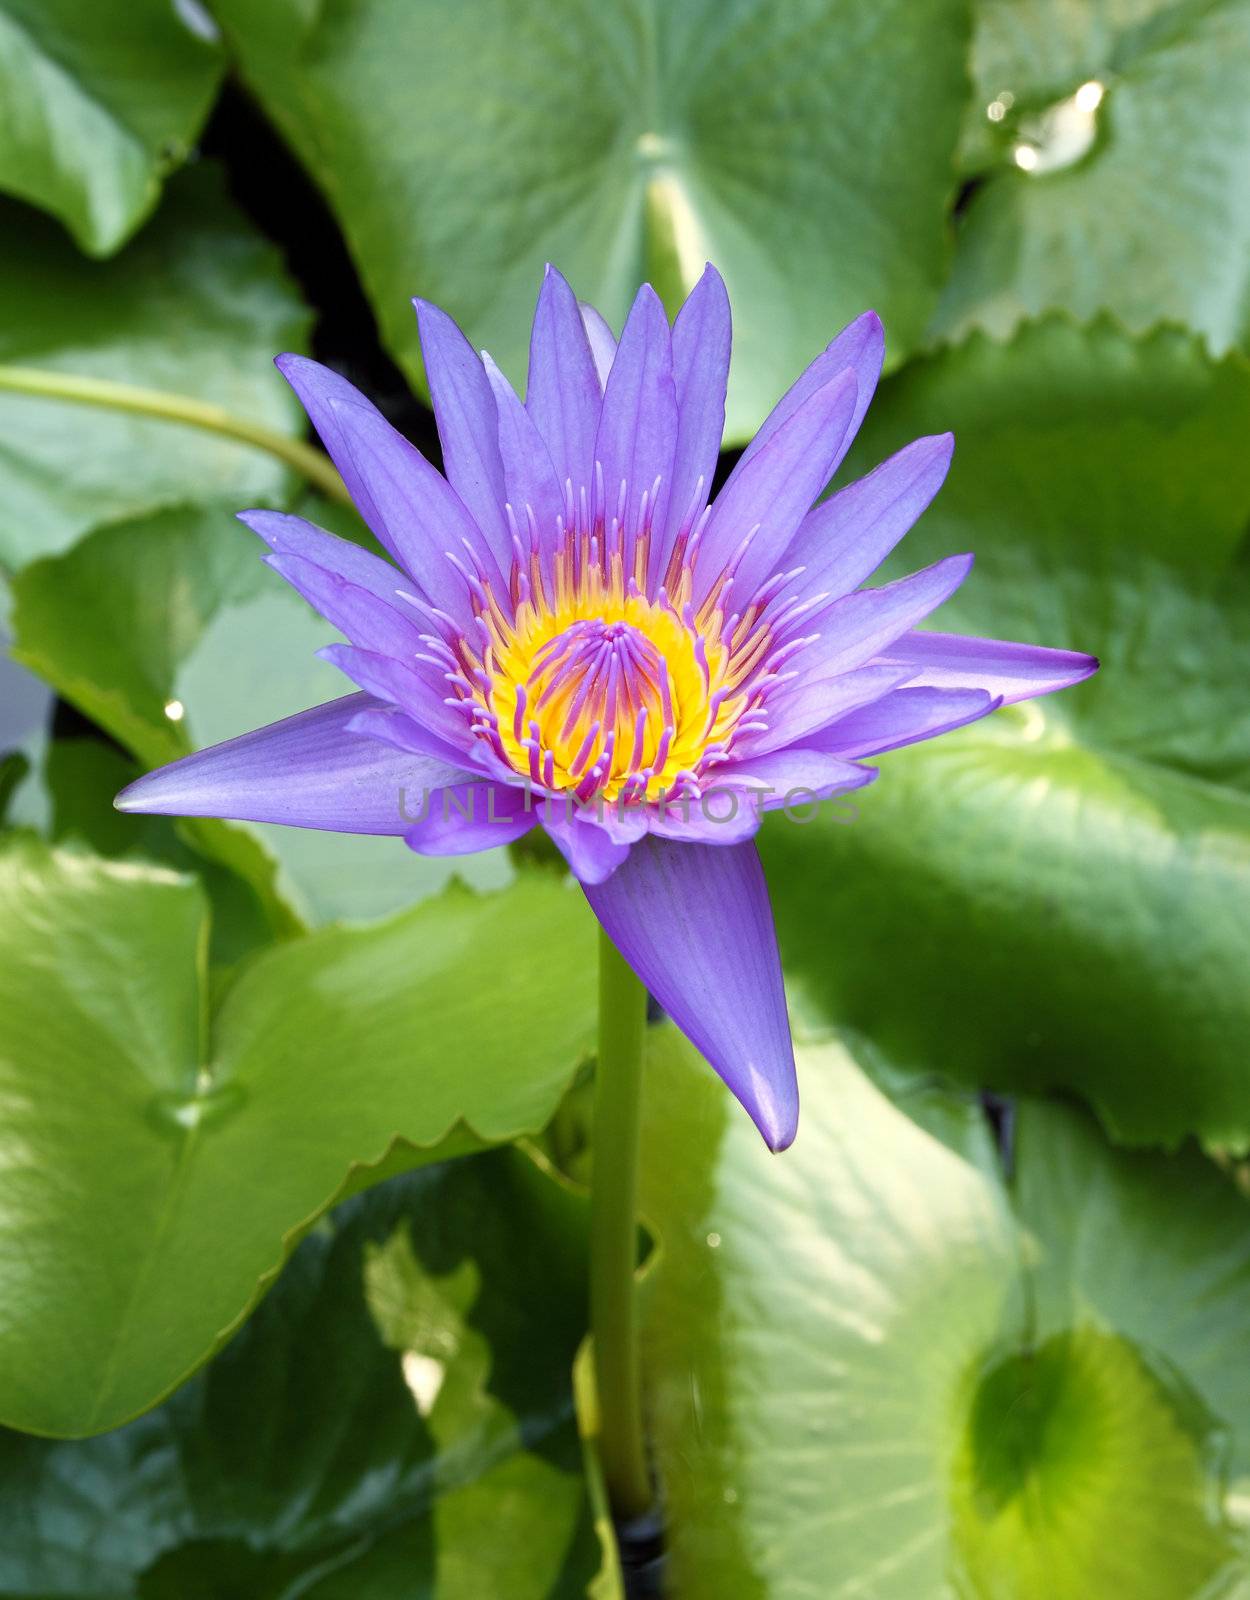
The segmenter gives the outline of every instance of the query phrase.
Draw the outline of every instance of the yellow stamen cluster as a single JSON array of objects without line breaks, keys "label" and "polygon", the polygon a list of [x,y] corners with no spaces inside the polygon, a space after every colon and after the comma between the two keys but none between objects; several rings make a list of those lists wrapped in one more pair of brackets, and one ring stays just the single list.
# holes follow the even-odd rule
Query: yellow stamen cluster
[{"label": "yellow stamen cluster", "polygon": [[482,643],[465,662],[465,692],[472,695],[476,725],[509,764],[544,789],[613,801],[653,802],[698,787],[701,774],[723,757],[750,699],[746,681],[767,648],[767,629],[751,629],[748,619],[725,619],[713,593],[697,609],[692,605],[690,567],[676,564],[655,600],[644,593],[646,548],[641,544],[629,580],[620,554],[600,560],[595,540],[577,533],[568,539],[546,573],[535,551],[524,574],[513,565],[510,615],[485,586],[478,612]]}]

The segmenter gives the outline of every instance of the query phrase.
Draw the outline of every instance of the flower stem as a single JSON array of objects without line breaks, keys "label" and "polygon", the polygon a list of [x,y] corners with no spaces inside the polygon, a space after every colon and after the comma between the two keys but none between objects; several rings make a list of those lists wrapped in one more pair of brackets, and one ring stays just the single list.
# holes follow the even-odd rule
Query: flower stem
[{"label": "flower stem", "polygon": [[591,1219],[590,1310],[600,1422],[599,1451],[609,1499],[616,1518],[629,1521],[646,1513],[653,1499],[643,1434],[634,1275],[637,1259],[636,1203],[646,991],[608,937],[601,930],[599,961],[600,983],[599,1045],[595,1087]]},{"label": "flower stem", "polygon": [[353,503],[330,459],[309,444],[234,415],[223,407],[179,394],[58,371],[0,364],[0,389],[90,405],[187,424],[252,445],[271,454],[299,472],[319,491],[347,506]]}]

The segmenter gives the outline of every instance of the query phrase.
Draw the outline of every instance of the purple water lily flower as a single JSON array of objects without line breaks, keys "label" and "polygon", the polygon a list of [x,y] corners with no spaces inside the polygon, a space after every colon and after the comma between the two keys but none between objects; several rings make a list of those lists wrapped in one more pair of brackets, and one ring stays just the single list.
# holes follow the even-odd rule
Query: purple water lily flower
[{"label": "purple water lily flower", "polygon": [[252,510],[242,518],[271,548],[266,560],[350,641],[322,651],[361,691],[187,757],[136,781],[116,801],[123,811],[214,816],[402,838],[417,852],[454,855],[508,842],[541,825],[564,854],[602,925],[648,989],[731,1087],[773,1149],[785,1148],[797,1131],[797,1082],[771,909],[753,837],[764,813],[801,791],[808,800],[855,789],[877,776],[864,759],[963,725],[1007,704],[1077,683],[1097,668],[1087,655],[915,629],[967,576],[972,557],[958,554],[883,587],[861,588],[939,490],[953,452],[950,435],[918,439],[857,483],[814,505],[848,449],[880,375],[884,334],[871,312],[845,328],[777,404],[713,501],[709,498],[722,432],[731,338],[727,291],[710,265],[671,327],[652,288],[640,289],[620,339],[548,268],[534,318],[526,402],[435,305],[415,303],[446,473],[444,477],[345,380],[302,356],[278,358],[369,526],[395,565],[291,515]]}]

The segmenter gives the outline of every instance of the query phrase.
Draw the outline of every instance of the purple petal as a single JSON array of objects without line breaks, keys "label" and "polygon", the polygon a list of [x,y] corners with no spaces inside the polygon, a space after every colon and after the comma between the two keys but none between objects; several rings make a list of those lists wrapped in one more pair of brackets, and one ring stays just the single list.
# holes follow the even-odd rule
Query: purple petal
[{"label": "purple petal", "polygon": [[995,710],[1003,702],[982,690],[943,690],[910,687],[899,689],[871,705],[860,708],[820,731],[811,741],[812,745],[841,756],[859,758],[875,755],[936,736],[975,721]]},{"label": "purple petal", "polygon": [[409,587],[408,574],[348,540],[328,532],[296,516],[267,510],[251,510],[238,513],[238,518],[261,538],[275,554],[297,556],[366,590],[388,604],[395,599],[397,590]]},{"label": "purple petal", "polygon": [[767,705],[769,727],[763,733],[747,735],[743,747],[751,759],[781,748],[807,742],[807,735],[850,711],[879,698],[911,679],[905,668],[873,665],[826,679],[805,683],[788,693],[783,688]]},{"label": "purple petal", "polygon": [[523,542],[527,549],[530,537],[527,509],[533,512],[541,549],[550,550],[556,545],[556,521],[564,514],[565,502],[547,445],[530,415],[505,376],[489,355],[484,354],[483,360],[496,402],[499,446],[503,463],[507,500],[512,506]]},{"label": "purple petal", "polygon": [[617,340],[605,318],[592,306],[584,302],[579,302],[579,309],[592,354],[601,391],[606,384],[616,354]]},{"label": "purple petal", "polygon": [[721,847],[739,844],[754,837],[762,823],[762,815],[755,796],[743,785],[726,778],[722,781],[718,772],[711,777],[699,800],[673,799],[661,809],[652,807],[648,820],[649,831],[659,838],[694,842]]},{"label": "purple petal", "polygon": [[647,833],[651,809],[642,804],[604,801],[601,797],[576,804],[567,792],[561,793],[552,792],[541,804],[540,819],[545,826],[555,822],[571,821],[577,816],[602,831],[616,844],[630,846]]},{"label": "purple petal", "polygon": [[526,409],[546,442],[561,490],[568,479],[578,489],[591,491],[596,431],[599,421],[602,387],[577,299],[562,274],[548,264],[539,295],[531,334]]},{"label": "purple petal", "polygon": [[377,702],[356,693],[182,758],[137,780],[119,794],[114,803],[120,811],[181,816],[207,816],[362,834],[403,835],[411,823],[403,815],[407,798],[419,795],[422,788],[447,785],[461,774],[443,762],[396,749],[349,731],[350,722]]},{"label": "purple petal", "polygon": [[543,804],[541,812],[544,829],[563,854],[574,877],[584,884],[600,884],[626,860],[631,847],[629,843],[613,838],[608,830],[590,819],[576,814],[568,815],[557,801]]},{"label": "purple petal", "polygon": [[335,400],[329,410],[339,423],[344,456],[352,462],[358,475],[368,482],[373,506],[385,533],[384,543],[395,552],[425,598],[466,627],[472,614],[465,579],[449,557],[464,562],[468,547],[490,566],[492,560],[479,529],[443,476],[373,408]]},{"label": "purple petal", "polygon": [[737,570],[734,592],[745,600],[775,569],[814,500],[826,484],[856,406],[856,381],[853,372],[844,371],[806,398],[749,461],[741,460],[717,497],[703,535],[697,568],[704,576],[699,599],[735,556],[747,535],[752,538]]},{"label": "purple petal", "polygon": [[277,357],[274,363],[295,392],[332,459],[361,515],[373,533],[396,559],[401,559],[390,538],[386,525],[374,500],[368,483],[346,450],[342,422],[332,409],[333,401],[349,402],[379,415],[365,396],[344,378],[330,369],[306,357],[288,353]]},{"label": "purple petal", "polygon": [[278,356],[276,364],[298,395],[369,528],[435,604],[464,622],[469,616],[465,586],[443,553],[449,549],[460,551],[463,538],[480,545],[482,540],[475,523],[444,479],[356,388],[331,370],[298,355]]},{"label": "purple petal", "polygon": [[724,429],[725,399],[731,351],[731,315],[727,292],[719,274],[710,263],[678,314],[672,332],[673,368],[678,410],[678,424],[666,528],[653,553],[652,572],[656,582],[666,569],[669,552],[683,523],[692,524],[710,496]]},{"label": "purple petal", "polygon": [[481,360],[455,322],[436,306],[418,298],[413,302],[417,313],[424,362],[448,481],[482,532],[502,573],[509,570],[512,554],[509,532],[502,508],[505,497],[503,468],[499,452],[495,400]]},{"label": "purple petal", "polygon": [[822,749],[803,747],[785,749],[727,764],[717,773],[725,781],[773,791],[757,799],[757,804],[765,811],[792,805],[797,806],[862,787],[875,780],[877,773]]},{"label": "purple petal", "polygon": [[404,837],[410,848],[421,854],[442,856],[475,853],[520,839],[538,821],[528,790],[476,780],[441,789],[433,788],[426,794],[422,805],[409,810],[425,810],[422,817],[406,829]]},{"label": "purple petal", "polygon": [[336,667],[374,699],[395,705],[438,738],[455,747],[462,747],[469,735],[465,718],[445,703],[446,686],[437,675],[426,678],[423,666],[352,645],[331,644],[317,651],[318,657]]},{"label": "purple petal", "polygon": [[861,590],[833,602],[814,620],[820,636],[798,658],[802,684],[837,675],[881,656],[875,665],[903,665],[890,652],[900,637],[950,597],[967,576],[974,558],[966,554],[948,557],[920,571],[876,588]]},{"label": "purple petal", "polygon": [[[639,289],[623,331],[606,387],[595,447],[596,463],[601,466],[606,499],[605,520],[609,525],[617,511],[622,481],[628,486],[623,527],[628,531],[626,571],[630,570],[633,533],[638,529],[644,494],[654,526],[665,527],[678,422],[670,330],[662,305],[649,284]],[[660,480],[658,494],[651,495],[656,478]]]},{"label": "purple petal", "polygon": [[265,562],[277,572],[332,625],[353,643],[368,649],[398,656],[412,654],[423,649],[420,628],[393,605],[371,592],[303,557],[287,554],[270,554]]},{"label": "purple petal", "polygon": [[588,900],[609,936],[657,1001],[717,1071],[748,1112],[771,1149],[782,1150],[792,1142],[797,1127],[798,1089],[773,921],[764,874],[753,843],[729,847],[676,843],[649,837],[634,847],[626,861],[603,884],[583,886]]},{"label": "purple petal", "polygon": [[870,311],[862,314],[839,333],[783,396],[766,419],[738,462],[735,471],[741,470],[764,446],[777,430],[810,395],[847,368],[854,371],[857,382],[856,406],[830,473],[835,471],[853,440],[871,401],[880,374],[884,353],[884,331],[876,313]]},{"label": "purple petal", "polygon": [[913,670],[912,685],[945,688],[981,688],[1006,705],[1056,691],[1083,681],[1099,669],[1098,658],[1083,653],[965,635],[920,631],[907,633],[888,646],[888,661]]},{"label": "purple petal", "polygon": [[401,750],[427,757],[465,774],[469,773],[476,754],[471,747],[467,753],[463,746],[444,740],[393,704],[372,702],[347,723],[349,733],[366,735]]},{"label": "purple petal", "polygon": [[945,479],[954,446],[953,434],[917,439],[866,476],[816,506],[804,520],[785,558],[785,565],[806,567],[805,580],[811,592],[826,591],[837,596],[850,593],[872,574],[928,506]]}]

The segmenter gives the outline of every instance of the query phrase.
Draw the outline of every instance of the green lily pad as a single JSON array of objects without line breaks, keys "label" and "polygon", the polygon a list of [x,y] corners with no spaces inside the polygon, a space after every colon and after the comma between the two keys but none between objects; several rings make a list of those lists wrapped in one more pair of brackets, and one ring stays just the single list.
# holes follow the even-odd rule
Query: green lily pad
[{"label": "green lily pad", "polygon": [[103,1438],[67,1444],[0,1433],[0,1595],[73,1595],[78,1600],[204,1600],[245,1593],[251,1600],[390,1600],[437,1596],[442,1600],[576,1600],[597,1564],[572,1413],[570,1366],[584,1323],[584,1205],[525,1157],[506,1151],[403,1176],[341,1207],[300,1246],[274,1290],[232,1346],[158,1410]]},{"label": "green lily pad", "polygon": [[157,1402],[229,1338],[302,1234],[341,1193],[399,1165],[539,1130],[566,1091],[593,1027],[595,980],[588,912],[569,884],[539,873],[490,898],[457,889],[386,923],[326,930],[260,953],[211,1007],[204,986],[206,903],[196,880],[160,868],[54,851],[29,839],[11,840],[0,857],[0,1096],[6,1108],[0,1150],[0,1415],[9,1425],[60,1436],[105,1431]]},{"label": "green lily pad", "polygon": [[0,14],[0,187],[51,212],[68,227],[80,247],[91,255],[107,255],[123,243],[156,204],[164,177],[187,158],[215,96],[225,63],[206,12],[198,29],[189,26],[188,11],[160,0],[99,0],[86,8],[70,0],[4,0]]},{"label": "green lily pad", "polygon": [[1087,1098],[1120,1138],[1173,1144],[1189,1132],[1242,1148],[1250,1143],[1245,1044],[1250,1025],[1250,724],[1244,716],[1244,640],[1250,624],[1250,573],[1235,551],[1250,513],[1243,435],[1248,374],[1240,357],[1213,368],[1189,339],[1167,333],[1138,345],[1104,325],[1085,332],[1050,322],[1003,346],[978,338],[891,381],[859,452],[860,468],[915,433],[953,426],[958,441],[951,479],[888,573],[961,549],[979,556],[970,580],[936,620],[945,629],[1093,650],[1103,670],[1080,688],[1006,711],[957,734],[881,758],[881,780],[847,812],[766,830],[765,852],[788,968],[821,1014],[870,1032],[894,1056],[996,1088],[1065,1087]]},{"label": "green lily pad", "polygon": [[1218,354],[1248,341],[1250,211],[1245,207],[1250,139],[1250,98],[1245,63],[1250,54],[1250,7],[1242,0],[1176,4],[1148,0],[1107,6],[1102,0],[1040,0],[1025,6],[982,0],[974,6],[973,97],[964,142],[964,162],[981,181],[960,219],[954,268],[933,324],[934,333],[956,339],[975,326],[1003,336],[1028,317],[1059,307],[1085,318],[1109,310],[1133,333],[1173,321],[1201,333]]},{"label": "green lily pad", "polygon": [[777,7],[758,0],[726,7],[717,0],[639,1],[606,9],[592,0],[560,0],[541,9],[477,0],[450,9],[434,0],[371,0],[351,7],[310,9],[294,0],[223,0],[215,8],[251,89],[321,186],[343,227],[391,350],[415,381],[422,375],[410,296],[419,293],[445,306],[516,381],[524,376],[529,319],[544,262],[553,260],[618,329],[640,280],[652,278],[673,311],[711,258],[725,275],[735,310],[736,340],[726,425],[731,443],[747,439],[774,400],[843,323],[874,303],[890,328],[892,360],[915,345],[945,277],[955,141],[964,102],[968,17],[963,0],[847,0],[832,12],[826,0]]},{"label": "green lily pad", "polygon": [[1247,1573],[1245,1490],[1250,1469],[1250,1384],[1241,1346],[1250,1307],[1250,1245],[1244,1200],[1225,1176],[1193,1152],[1174,1158],[1115,1152],[1078,1111],[1030,1102],[1020,1110],[1019,1171],[1014,1187],[1003,1180],[987,1126],[973,1107],[931,1088],[889,1097],[832,1041],[799,1050],[804,1114],[794,1149],[774,1158],[692,1054],[672,1036],[658,1040],[651,1060],[643,1201],[664,1242],[646,1310],[650,1408],[668,1500],[672,1592],[694,1600],[870,1594],[877,1600],[1114,1600],[1205,1600]]},{"label": "green lily pad", "polygon": [[[309,316],[284,275],[277,252],[246,225],[227,198],[218,172],[200,165],[172,182],[160,213],[124,253],[108,263],[86,263],[52,223],[10,206],[0,213],[0,230],[23,243],[0,254],[0,298],[6,309],[0,336],[0,363],[179,393],[219,405],[245,420],[297,436],[303,432],[302,413],[270,360],[279,350],[303,348]],[[5,390],[0,376],[0,567],[12,571],[37,556],[63,550],[97,523],[184,501],[218,498],[239,506],[282,501],[293,487],[290,471],[258,449],[182,424]]]},{"label": "green lily pad", "polygon": [[[272,873],[272,866],[259,851],[252,862],[236,855],[233,868],[207,854],[203,838],[194,849],[183,835],[181,822],[171,818],[124,816],[111,805],[117,791],[139,775],[140,768],[112,742],[100,737],[57,737],[43,740],[11,809],[10,823],[29,829],[47,842],[113,858],[198,875],[211,905],[209,933],[209,991],[228,982],[240,961],[284,935],[302,931],[282,902],[260,895],[241,872],[252,864],[261,875]],[[225,859],[240,842],[226,838]]]},{"label": "green lily pad", "polygon": [[[105,729],[147,769],[351,691],[351,684],[314,654],[336,634],[260,560],[265,548],[224,506],[182,507],[97,529],[70,552],[29,565],[14,581],[16,655],[68,700]],[[241,826],[200,819],[179,825],[189,841],[244,876],[264,899],[307,921],[378,916],[404,907],[442,887],[454,873],[479,887],[499,887],[511,870],[502,851],[452,862],[416,856],[397,839],[327,834],[266,825]],[[315,520],[330,521],[315,502],[308,511]],[[275,911],[278,932],[291,930]]]}]

